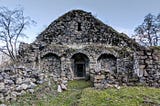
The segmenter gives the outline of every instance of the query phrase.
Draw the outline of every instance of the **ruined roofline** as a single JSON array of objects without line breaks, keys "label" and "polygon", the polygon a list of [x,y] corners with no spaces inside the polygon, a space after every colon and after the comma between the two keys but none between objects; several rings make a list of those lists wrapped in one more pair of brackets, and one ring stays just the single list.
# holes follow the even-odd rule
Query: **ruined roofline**
[{"label": "ruined roofline", "polygon": [[44,40],[43,39],[44,34],[46,36],[53,35],[51,34],[55,31],[54,30],[50,32],[50,31],[47,30],[52,29],[52,27],[56,26],[58,22],[63,21],[63,22],[68,21],[70,21],[79,15],[82,17],[89,17],[89,19],[99,24],[95,26],[98,27],[100,27],[104,29],[104,30],[108,30],[113,33],[115,33],[116,37],[118,37],[122,39],[124,39],[124,41],[130,44],[132,44],[132,46],[140,48],[145,48],[139,44],[132,39],[128,37],[129,36],[123,33],[120,33],[110,26],[109,26],[105,24],[100,20],[92,15],[91,12],[87,12],[82,10],[72,10],[68,12],[61,16],[55,20],[42,32],[40,32],[42,33],[38,35],[36,41],[38,40],[42,41],[40,40]]},{"label": "ruined roofline", "polygon": [[45,33],[48,28],[56,24],[56,22],[60,21],[61,20],[65,20],[66,17],[71,15],[74,14],[79,13],[79,15],[84,14],[88,16],[93,17],[94,21],[96,21],[102,25],[107,27],[113,31],[114,32],[118,33],[119,35],[119,32],[114,29],[110,26],[106,24],[105,24],[100,20],[94,16],[93,16],[91,12],[87,12],[83,10],[78,9],[76,10],[72,10],[62,15],[56,19],[50,24],[49,24],[47,28],[38,35],[37,38],[42,35],[47,34]]}]

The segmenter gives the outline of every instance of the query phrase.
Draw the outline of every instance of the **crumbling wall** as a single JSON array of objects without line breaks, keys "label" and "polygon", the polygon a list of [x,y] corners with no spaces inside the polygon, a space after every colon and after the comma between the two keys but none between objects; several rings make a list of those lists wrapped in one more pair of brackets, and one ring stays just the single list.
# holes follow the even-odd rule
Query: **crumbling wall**
[{"label": "crumbling wall", "polygon": [[[40,71],[43,72],[47,72],[45,73],[51,76],[48,76],[56,81],[60,79],[70,80],[74,79],[74,71],[72,67],[72,63],[71,58],[74,54],[78,53],[82,53],[86,55],[89,59],[90,60],[89,65],[89,71],[86,72],[89,79],[89,77],[95,83],[95,87],[100,88],[106,88],[106,86],[110,86],[107,84],[128,85],[128,86],[139,85],[150,86],[159,87],[159,80],[160,76],[159,71],[160,70],[159,59],[157,50],[146,48],[141,48],[135,49],[123,47],[123,48],[115,46],[107,46],[100,44],[93,44],[83,45],[82,47],[76,46],[66,45],[52,44],[43,49],[40,52],[38,49],[37,53],[33,52],[31,53],[36,54],[37,58],[33,58],[31,57],[32,61],[31,63],[26,62],[26,64],[31,64],[30,67],[34,63],[36,67],[35,68]],[[61,65],[55,65],[59,67],[60,73],[57,73],[53,71],[55,69],[48,69],[49,67],[53,68],[53,64],[49,63],[47,66],[43,66],[50,60],[46,60],[44,63],[43,61],[43,57],[49,53],[57,54],[59,58]],[[110,59],[103,63],[106,65],[107,61],[110,61],[110,66],[112,63],[112,70],[114,70],[114,74],[111,70],[111,72],[107,69],[102,69],[100,63],[99,59],[102,54],[112,55],[116,58],[114,62]],[[28,55],[27,54],[28,58],[34,55]],[[104,58],[102,58],[102,60],[107,60]]]},{"label": "crumbling wall", "polygon": [[160,54],[159,50],[155,49],[157,48],[152,47],[150,48],[148,48],[138,53],[139,61],[139,73],[141,73],[139,77],[140,77],[140,82],[144,84],[145,85],[149,86],[160,87],[160,65],[159,58],[160,60],[159,56]]},{"label": "crumbling wall", "polygon": [[138,49],[139,47],[140,46],[136,43],[126,35],[122,33],[119,33],[111,27],[105,24],[93,16],[90,12],[86,12],[82,10],[72,10],[74,11],[69,11],[69,12],[60,17],[49,25],[43,32],[39,35],[34,43],[41,42],[40,45],[44,45],[51,44],[51,43],[65,45],[71,45],[78,44],[82,45],[93,44],[101,44],[114,46],[123,47],[129,47]]},{"label": "crumbling wall", "polygon": [[81,10],[74,10],[65,14],[50,24],[37,38],[33,43],[29,44],[25,43],[21,43],[19,47],[19,58],[20,62],[16,67],[12,67],[8,69],[4,69],[0,70],[0,101],[7,100],[13,100],[18,96],[28,92],[34,93],[34,87],[41,83],[46,82],[52,80],[57,81],[66,82],[75,78],[73,64],[74,59],[72,57],[77,54],[82,54],[86,56],[87,60],[86,74],[86,78],[91,80],[94,84],[94,88],[106,88],[110,87],[114,85],[124,85],[131,86],[140,85],[156,87],[160,87],[160,48],[148,48],[141,46],[133,40],[123,33],[119,33],[109,26],[104,24],[99,20],[95,18],[92,14]]},{"label": "crumbling wall", "polygon": [[50,77],[53,76],[53,78],[56,78],[52,80],[58,80],[56,79],[60,78],[61,72],[61,62],[60,58],[56,55],[52,53],[49,53],[47,54],[41,58],[41,64],[40,62],[41,72],[42,70],[45,74],[49,74]]}]

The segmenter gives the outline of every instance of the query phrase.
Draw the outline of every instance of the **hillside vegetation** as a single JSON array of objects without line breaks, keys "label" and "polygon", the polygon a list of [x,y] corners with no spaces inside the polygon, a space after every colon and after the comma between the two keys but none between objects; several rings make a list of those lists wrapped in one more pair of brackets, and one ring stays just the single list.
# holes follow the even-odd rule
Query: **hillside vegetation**
[{"label": "hillside vegetation", "polygon": [[61,93],[56,92],[57,86],[54,82],[51,86],[47,86],[50,84],[46,83],[44,84],[39,86],[35,89],[35,93],[31,94],[26,94],[23,96],[18,98],[18,100],[7,104],[11,106],[160,106],[160,89],[156,88],[142,87],[122,87],[119,90],[115,88],[110,88],[103,90],[98,90],[93,88],[91,82],[83,80],[73,80],[75,81],[70,81],[68,84],[68,90]]}]

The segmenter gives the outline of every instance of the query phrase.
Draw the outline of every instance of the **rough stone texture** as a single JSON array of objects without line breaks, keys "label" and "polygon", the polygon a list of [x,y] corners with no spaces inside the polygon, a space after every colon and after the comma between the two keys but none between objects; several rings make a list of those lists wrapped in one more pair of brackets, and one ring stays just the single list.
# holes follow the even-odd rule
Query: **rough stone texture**
[{"label": "rough stone texture", "polygon": [[19,49],[19,55],[20,59],[23,64],[24,68],[20,67],[20,68],[5,70],[1,71],[0,78],[0,97],[2,101],[5,97],[5,101],[6,100],[13,98],[23,93],[27,90],[28,91],[34,92],[33,88],[37,85],[50,80],[66,82],[66,81],[76,79],[83,79],[81,78],[89,79],[94,82],[94,86],[97,88],[106,88],[119,85],[130,85],[128,86],[140,85],[160,87],[160,54],[158,49],[152,48],[146,48],[140,45],[123,33],[119,33],[109,26],[104,24],[99,20],[94,17],[90,13],[80,10],[74,10],[65,14],[50,24],[37,38],[33,43],[29,44],[25,43],[21,43]]},{"label": "rough stone texture", "polygon": [[106,83],[122,85],[134,85],[143,84],[143,85],[159,87],[160,86],[159,81],[160,80],[159,73],[160,68],[159,59],[157,52],[150,48],[146,48],[140,45],[123,33],[119,33],[109,26],[104,24],[99,20],[92,16],[92,14],[81,10],[74,10],[65,14],[50,24],[37,38],[33,43],[29,44],[21,43],[19,51],[21,57],[23,62],[31,67],[33,67],[41,72],[49,73],[48,76],[57,82],[60,79],[65,79],[70,80],[75,79],[80,77],[88,79],[89,78],[93,81],[95,85],[105,85]]},{"label": "rough stone texture", "polygon": [[40,77],[39,73],[35,70],[30,70],[29,68],[22,66],[18,66],[20,67],[10,67],[1,71],[0,70],[0,74],[3,78],[4,79],[0,80],[0,101],[7,101],[16,100],[16,97],[26,93],[27,92],[31,92],[29,91],[38,85],[36,84],[41,84],[38,82],[44,82],[44,79],[40,79]]}]

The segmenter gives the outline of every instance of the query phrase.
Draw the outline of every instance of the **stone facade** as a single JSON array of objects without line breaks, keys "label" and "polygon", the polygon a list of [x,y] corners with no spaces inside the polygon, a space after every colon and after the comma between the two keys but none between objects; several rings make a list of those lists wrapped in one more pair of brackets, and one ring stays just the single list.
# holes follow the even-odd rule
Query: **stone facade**
[{"label": "stone facade", "polygon": [[132,86],[139,85],[156,87],[160,87],[160,51],[158,47],[156,48],[152,47],[148,48],[141,46],[133,40],[123,33],[119,33],[109,26],[104,24],[99,20],[95,18],[92,14],[81,10],[74,10],[65,14],[50,24],[37,38],[33,43],[29,44],[25,43],[21,43],[19,47],[19,56],[20,62],[17,66],[6,68],[0,70],[0,101],[4,101],[13,100],[18,96],[28,92],[34,93],[34,87],[44,82],[50,81],[61,82],[65,82],[69,80],[80,79],[92,80],[95,88],[107,88],[112,86],[123,85]]},{"label": "stone facade", "polygon": [[160,66],[158,60],[159,58],[154,50],[146,48],[140,45],[123,33],[119,33],[109,26],[104,24],[99,20],[92,16],[92,14],[81,10],[74,10],[67,13],[60,17],[49,25],[37,38],[32,44],[21,43],[19,51],[20,57],[22,57],[22,61],[29,67],[34,68],[40,71],[47,73],[52,79],[56,81],[60,79],[65,79],[70,80],[82,78],[91,79],[94,83],[94,87],[105,87],[106,84],[135,85],[141,83],[147,85],[159,87],[159,78]]}]

